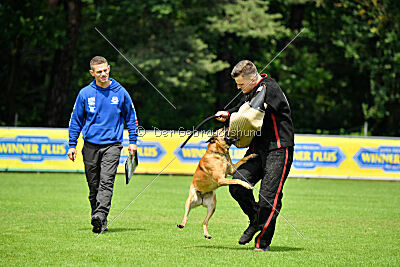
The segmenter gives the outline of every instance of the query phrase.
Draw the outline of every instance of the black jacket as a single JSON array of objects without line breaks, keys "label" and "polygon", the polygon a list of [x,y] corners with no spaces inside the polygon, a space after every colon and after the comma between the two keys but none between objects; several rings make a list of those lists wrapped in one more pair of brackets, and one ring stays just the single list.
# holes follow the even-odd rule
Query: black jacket
[{"label": "black jacket", "polygon": [[250,145],[250,149],[258,148],[267,150],[271,150],[279,148],[294,146],[294,133],[290,107],[285,95],[279,86],[277,82],[276,82],[265,74],[261,74],[263,78],[250,93],[244,95],[238,105],[228,110],[227,111],[231,114],[238,111],[241,105],[253,98],[257,90],[261,86],[265,86],[266,88],[265,102],[267,105],[260,136],[255,136]]}]

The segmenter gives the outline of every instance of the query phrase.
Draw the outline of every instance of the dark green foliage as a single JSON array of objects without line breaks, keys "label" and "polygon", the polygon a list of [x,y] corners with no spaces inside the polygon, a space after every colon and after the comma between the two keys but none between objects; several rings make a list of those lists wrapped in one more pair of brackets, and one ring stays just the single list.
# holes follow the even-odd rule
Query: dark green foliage
[{"label": "dark green foliage", "polygon": [[[18,113],[18,126],[48,126],[67,127],[69,115],[78,91],[93,79],[88,72],[88,62],[95,55],[105,55],[112,67],[112,76],[121,82],[133,97],[141,125],[147,129],[167,129],[190,128],[226,105],[238,93],[230,76],[231,69],[239,60],[249,59],[255,62],[260,71],[304,27],[304,32],[263,71],[279,82],[290,102],[297,133],[361,134],[365,120],[369,123],[369,134],[399,136],[400,132],[400,41],[400,5],[398,1],[352,1],[348,0],[322,1],[295,0],[287,1],[241,1],[158,0],[142,1],[95,1],[91,0],[35,1],[24,2],[7,0],[0,3],[1,42],[3,51],[0,55],[2,62],[0,77],[5,85],[3,95],[0,100],[0,125],[12,126]],[[99,30],[176,106],[176,110],[105,40],[94,28]],[[213,121],[204,127],[209,128],[218,127]],[[79,9],[70,9],[74,3]]]}]

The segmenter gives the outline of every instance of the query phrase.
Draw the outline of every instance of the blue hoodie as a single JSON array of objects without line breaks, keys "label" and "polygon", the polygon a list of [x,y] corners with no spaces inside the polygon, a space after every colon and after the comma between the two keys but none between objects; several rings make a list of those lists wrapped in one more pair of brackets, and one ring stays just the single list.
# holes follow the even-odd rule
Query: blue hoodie
[{"label": "blue hoodie", "polygon": [[138,123],[133,104],[131,98],[126,90],[115,80],[110,78],[111,82],[110,86],[105,89],[95,84],[95,80],[80,91],[77,97],[71,117],[69,125],[69,148],[75,148],[81,130],[83,139],[88,142],[101,145],[117,143],[122,143],[123,140],[124,120],[129,133],[129,144],[136,144],[137,138]]}]

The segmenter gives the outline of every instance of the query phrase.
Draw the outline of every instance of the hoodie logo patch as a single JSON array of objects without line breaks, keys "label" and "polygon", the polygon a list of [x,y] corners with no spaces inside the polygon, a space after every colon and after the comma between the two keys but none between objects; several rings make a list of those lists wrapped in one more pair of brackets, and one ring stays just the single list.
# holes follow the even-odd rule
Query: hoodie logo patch
[{"label": "hoodie logo patch", "polygon": [[111,103],[112,104],[118,104],[119,102],[119,101],[118,97],[114,96],[113,98],[112,96]]},{"label": "hoodie logo patch", "polygon": [[88,98],[88,104],[90,112],[95,112],[95,97],[92,97]]}]

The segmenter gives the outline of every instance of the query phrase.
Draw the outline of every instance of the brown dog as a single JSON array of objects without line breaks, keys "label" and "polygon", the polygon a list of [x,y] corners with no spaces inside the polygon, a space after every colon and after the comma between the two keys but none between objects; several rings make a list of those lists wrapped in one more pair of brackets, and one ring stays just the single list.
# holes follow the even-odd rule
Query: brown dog
[{"label": "brown dog", "polygon": [[251,185],[243,181],[236,179],[226,179],[227,175],[233,175],[237,168],[248,160],[257,156],[256,154],[252,154],[245,157],[235,164],[233,164],[228,151],[230,147],[236,140],[229,139],[226,135],[226,131],[219,129],[217,133],[208,140],[209,143],[205,154],[201,159],[193,176],[192,182],[190,186],[189,193],[185,206],[185,214],[182,223],[176,226],[183,229],[188,220],[188,216],[191,209],[201,205],[207,208],[207,214],[203,223],[204,236],[209,239],[212,237],[208,234],[207,226],[208,222],[215,210],[216,206],[216,195],[215,190],[219,187],[233,184],[237,184],[249,189],[253,188]]}]

